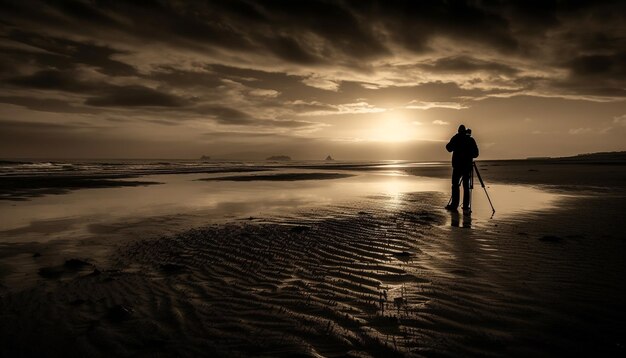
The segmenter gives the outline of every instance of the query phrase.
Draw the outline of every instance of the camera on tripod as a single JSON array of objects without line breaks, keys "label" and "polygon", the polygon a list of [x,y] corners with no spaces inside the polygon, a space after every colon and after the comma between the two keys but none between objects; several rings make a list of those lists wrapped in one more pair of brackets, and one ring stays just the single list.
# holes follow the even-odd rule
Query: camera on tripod
[{"label": "camera on tripod", "polygon": [[472,132],[473,131],[469,128],[467,128],[465,133],[467,136],[471,136]]}]

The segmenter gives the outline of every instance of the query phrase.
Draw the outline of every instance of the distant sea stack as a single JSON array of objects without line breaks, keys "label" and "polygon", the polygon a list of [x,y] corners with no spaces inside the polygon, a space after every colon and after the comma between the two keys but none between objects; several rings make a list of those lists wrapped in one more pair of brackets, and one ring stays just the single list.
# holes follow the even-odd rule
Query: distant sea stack
[{"label": "distant sea stack", "polygon": [[200,158],[201,161],[207,161],[211,160],[211,157],[210,156],[202,155]]},{"label": "distant sea stack", "polygon": [[266,159],[266,160],[271,161],[289,161],[292,159],[288,156],[282,155],[279,155],[275,156],[271,156],[267,158]]},{"label": "distant sea stack", "polygon": [[328,155],[325,160],[328,161],[334,161],[334,159],[329,155]]}]

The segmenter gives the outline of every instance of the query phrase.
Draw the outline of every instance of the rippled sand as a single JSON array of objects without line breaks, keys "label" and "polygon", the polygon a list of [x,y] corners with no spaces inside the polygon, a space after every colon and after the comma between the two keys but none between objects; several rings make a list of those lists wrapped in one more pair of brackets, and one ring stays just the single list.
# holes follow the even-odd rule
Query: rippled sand
[{"label": "rippled sand", "polygon": [[[88,262],[57,267],[60,276],[72,274],[70,279],[3,296],[0,300],[2,353],[8,356],[45,354],[79,356],[246,356],[251,355],[274,356],[468,356],[547,356],[584,354],[613,355],[623,351],[623,238],[585,232],[586,224],[557,213],[511,218],[477,231],[447,225],[454,217],[435,206],[446,197],[440,193],[413,193],[391,198],[382,194],[348,204],[298,213],[297,219],[248,219],[194,229],[175,236],[137,240],[121,245],[112,253],[109,267],[94,267]],[[562,218],[556,232],[552,218]]]}]

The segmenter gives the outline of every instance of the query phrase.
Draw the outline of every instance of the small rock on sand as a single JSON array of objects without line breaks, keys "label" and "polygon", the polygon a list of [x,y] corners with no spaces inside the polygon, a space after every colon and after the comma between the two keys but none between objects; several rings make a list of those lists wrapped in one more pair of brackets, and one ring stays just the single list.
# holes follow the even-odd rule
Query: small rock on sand
[{"label": "small rock on sand", "polygon": [[126,320],[130,318],[134,312],[133,308],[129,306],[118,304],[108,309],[107,314],[107,318],[114,322],[120,322]]},{"label": "small rock on sand", "polygon": [[160,267],[161,271],[162,271],[169,274],[173,274],[182,272],[186,270],[186,266],[180,264],[170,263],[164,263],[166,264],[161,264]]},{"label": "small rock on sand", "polygon": [[78,259],[70,259],[65,261],[64,266],[65,268],[77,270],[82,268],[86,266],[91,266],[93,265],[85,261]]},{"label": "small rock on sand", "polygon": [[560,237],[553,235],[545,235],[538,239],[541,241],[548,242],[552,242],[556,243],[557,242],[561,242],[563,239]]},{"label": "small rock on sand", "polygon": [[63,273],[64,271],[62,268],[58,267],[43,267],[38,270],[38,275],[45,278],[50,279],[56,278],[60,277]]}]

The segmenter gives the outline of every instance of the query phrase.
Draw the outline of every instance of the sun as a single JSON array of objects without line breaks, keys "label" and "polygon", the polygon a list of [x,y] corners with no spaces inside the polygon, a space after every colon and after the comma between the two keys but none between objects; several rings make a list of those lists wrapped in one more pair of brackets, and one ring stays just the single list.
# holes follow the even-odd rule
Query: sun
[{"label": "sun", "polygon": [[402,116],[392,112],[383,116],[377,120],[370,130],[369,139],[374,141],[393,142],[402,142],[411,140],[415,138],[417,130],[416,125]]}]

